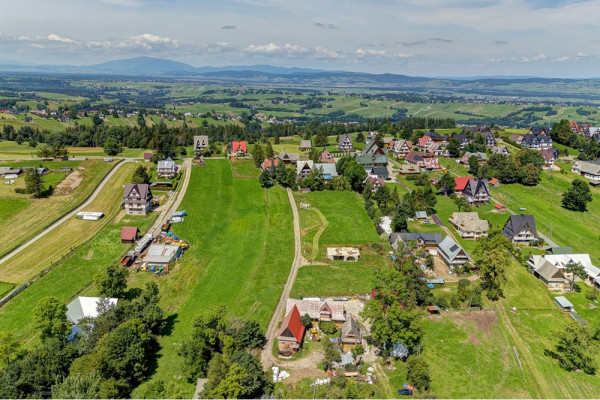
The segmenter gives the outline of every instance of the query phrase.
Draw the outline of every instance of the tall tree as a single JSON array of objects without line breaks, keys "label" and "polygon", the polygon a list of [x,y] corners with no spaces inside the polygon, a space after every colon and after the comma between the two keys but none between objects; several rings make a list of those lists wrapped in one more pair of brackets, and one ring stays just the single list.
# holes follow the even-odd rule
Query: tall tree
[{"label": "tall tree", "polygon": [[104,151],[107,155],[111,156],[115,156],[121,152],[122,152],[122,148],[114,137],[109,137],[105,140],[104,145]]},{"label": "tall tree", "polygon": [[555,350],[555,354],[558,360],[560,366],[569,371],[573,371],[579,369],[583,370],[587,374],[594,375],[596,371],[596,363],[593,355],[596,352],[595,345],[591,340],[589,333],[577,322],[573,321],[567,325],[564,329],[555,332],[555,337],[557,337],[557,342]]},{"label": "tall tree", "polygon": [[254,146],[253,153],[252,151],[253,160],[256,166],[260,167],[265,158],[262,147],[258,142]]},{"label": "tall tree", "polygon": [[135,183],[147,184],[150,183],[150,177],[146,168],[141,164],[139,164],[134,172],[132,179],[132,182]]},{"label": "tall tree", "polygon": [[468,160],[469,170],[470,173],[476,176],[478,175],[479,169],[479,164],[477,156],[473,155],[471,155]]},{"label": "tall tree", "polygon": [[94,281],[96,287],[101,297],[122,297],[127,287],[127,282],[128,270],[118,265],[107,266],[104,272],[95,276]]},{"label": "tall tree", "polygon": [[421,391],[425,391],[429,390],[431,378],[430,377],[429,365],[428,364],[423,356],[417,356],[413,355],[408,358],[406,363],[407,371],[407,379],[413,384],[415,388]]},{"label": "tall tree", "polygon": [[64,338],[66,335],[68,327],[66,316],[67,308],[61,301],[52,297],[41,299],[37,304],[34,310],[34,320],[37,328],[41,330],[41,337],[43,341],[50,338]]},{"label": "tall tree", "polygon": [[449,174],[451,173],[446,173],[442,175],[442,176],[436,184],[436,188],[442,193],[447,196],[448,195],[453,193],[454,192],[455,182],[454,178]]},{"label": "tall tree", "polygon": [[36,168],[32,168],[26,173],[25,178],[26,192],[32,194],[32,197],[39,198],[42,194],[44,190],[44,186],[42,176],[38,172]]},{"label": "tall tree", "polygon": [[461,152],[460,143],[457,138],[452,138],[449,142],[446,148],[451,157],[455,158],[459,157]]},{"label": "tall tree", "polygon": [[490,300],[495,301],[504,296],[503,291],[503,287],[506,282],[506,270],[510,262],[508,254],[504,249],[498,248],[494,248],[482,254],[481,261],[478,265],[480,270],[480,275],[482,282],[482,288],[486,291],[486,295]]},{"label": "tall tree", "polygon": [[563,194],[562,205],[565,209],[576,211],[583,212],[587,210],[587,203],[591,202],[593,199],[588,183],[581,179],[577,178],[572,181],[571,187]]},{"label": "tall tree", "polygon": [[270,159],[272,159],[274,156],[274,151],[270,141],[267,141],[267,143],[265,147],[265,158]]}]

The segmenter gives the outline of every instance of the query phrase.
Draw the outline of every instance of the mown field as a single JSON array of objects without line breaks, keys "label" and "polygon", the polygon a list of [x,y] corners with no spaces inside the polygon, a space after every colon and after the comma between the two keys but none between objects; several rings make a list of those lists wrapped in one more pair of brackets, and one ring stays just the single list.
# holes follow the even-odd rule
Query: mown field
[{"label": "mown field", "polygon": [[[44,146],[44,144],[39,144],[35,147],[30,147],[27,142],[23,143],[20,145],[12,141],[0,141],[0,158],[7,159],[17,159],[38,158],[37,153],[39,151],[39,147]],[[71,157],[107,157],[107,156],[102,147],[68,147],[69,155]],[[138,158],[142,158],[144,153],[151,150],[137,149],[131,149],[124,147],[122,152],[115,157]],[[43,162],[44,166],[47,163]]]},{"label": "mown field", "polygon": [[[208,160],[206,167],[193,167],[190,185],[181,206],[188,214],[184,223],[172,227],[175,233],[189,241],[190,247],[169,275],[158,280],[163,298],[161,302],[166,311],[171,328],[161,339],[157,373],[153,377],[185,385],[193,394],[193,386],[186,384],[182,377],[182,359],[178,354],[181,343],[189,337],[195,317],[202,311],[225,305],[231,315],[256,320],[265,328],[276,306],[290,270],[294,255],[294,245],[291,210],[286,192],[282,189],[274,188],[267,191],[261,189],[257,179],[233,179],[229,160]],[[142,285],[150,276],[138,275],[132,278],[132,284]]]},{"label": "mown field", "polygon": [[[60,257],[64,252],[66,256],[56,263],[50,271],[14,298],[0,309],[0,331],[9,331],[27,346],[31,346],[36,342],[29,339],[37,335],[31,311],[40,299],[51,296],[67,303],[81,293],[97,295],[92,285],[93,277],[109,265],[119,262],[124,252],[133,246],[120,243],[120,234],[122,226],[129,225],[137,226],[141,231],[145,231],[156,218],[156,213],[145,216],[129,216],[121,214],[119,205],[114,203],[115,193],[121,196],[121,192],[113,190],[115,186],[120,188],[123,183],[131,178],[134,164],[122,166],[111,180],[111,184],[105,188],[94,204],[98,206],[103,205],[112,208],[106,210],[107,215],[100,221],[88,221],[70,220],[55,231],[49,234],[23,253],[23,258],[19,257],[12,259],[0,269],[0,273],[5,274],[6,265],[15,265],[14,274],[32,274],[31,268],[35,268],[45,258]],[[83,245],[71,251],[70,245],[65,244],[65,240],[71,240]],[[21,272],[17,269],[19,265],[25,271]],[[72,225],[76,222],[83,225]],[[20,260],[20,264],[16,264],[16,260]]]},{"label": "mown field", "polygon": [[73,217],[40,239],[26,250],[18,253],[0,266],[0,281],[18,284],[28,281],[41,271],[48,268],[77,247],[97,235],[119,213],[124,214],[120,206],[122,199],[122,190],[117,190],[130,181],[131,176],[136,166],[134,163],[126,163],[120,167],[97,197],[84,211],[97,211],[102,212],[106,215],[98,221],[86,221]]},{"label": "mown field", "polygon": [[3,233],[3,239],[0,243],[0,255],[5,254],[16,246],[36,235],[53,222],[83,202],[93,191],[104,177],[114,165],[114,163],[105,163],[100,160],[87,160],[78,165],[85,170],[80,170],[82,181],[70,194],[55,194],[45,199],[31,199],[26,207],[22,207],[24,203],[15,203],[12,199],[8,202],[0,198],[0,204],[17,211],[0,220],[0,228]]}]

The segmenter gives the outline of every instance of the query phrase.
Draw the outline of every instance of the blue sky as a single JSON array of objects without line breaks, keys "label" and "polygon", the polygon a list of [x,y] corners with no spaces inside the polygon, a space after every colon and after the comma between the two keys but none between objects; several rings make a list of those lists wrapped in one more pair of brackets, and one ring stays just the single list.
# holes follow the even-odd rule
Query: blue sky
[{"label": "blue sky", "polygon": [[0,58],[40,64],[71,64],[82,65],[142,55],[167,58],[199,66],[266,64],[381,73],[434,76],[524,75],[566,77],[600,77],[596,67],[600,50],[600,1],[516,0],[311,0],[292,1],[256,0],[219,1],[215,0],[20,0],[5,3],[0,18]]}]

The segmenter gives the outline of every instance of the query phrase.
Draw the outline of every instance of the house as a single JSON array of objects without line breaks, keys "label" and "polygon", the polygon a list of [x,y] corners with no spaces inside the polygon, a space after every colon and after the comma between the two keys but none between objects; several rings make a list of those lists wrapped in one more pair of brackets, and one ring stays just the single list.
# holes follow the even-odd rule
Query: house
[{"label": "house", "polygon": [[320,322],[324,322],[333,321],[339,328],[346,319],[346,310],[343,301],[329,300],[323,300],[319,298],[305,298],[301,300],[295,299],[288,299],[286,306],[286,313],[288,313],[295,307],[297,307],[300,315],[301,316],[308,314],[315,327]]},{"label": "house", "polygon": [[509,140],[515,142],[515,143],[520,145],[521,144],[523,140],[525,135],[519,134],[514,134],[509,137]]},{"label": "house", "polygon": [[155,155],[152,153],[144,153],[143,158],[144,158],[144,162],[149,162],[153,159],[151,158]]},{"label": "house", "polygon": [[416,219],[419,220],[426,220],[428,218],[427,213],[426,211],[416,211],[415,214]]},{"label": "house", "polygon": [[477,125],[479,126],[468,127],[467,130],[471,132],[473,134],[484,134],[490,132],[491,132],[491,130],[489,126],[485,125]]},{"label": "house", "polygon": [[544,160],[544,167],[547,168],[551,168],[554,164],[555,161],[558,157],[558,153],[559,153],[557,149],[551,148],[553,149],[544,149],[540,150],[540,152]]},{"label": "house", "polygon": [[231,150],[232,154],[240,156],[244,156],[248,153],[247,148],[247,142],[245,141],[233,141],[231,144]]},{"label": "house", "polygon": [[310,139],[304,139],[303,141],[302,139],[299,147],[301,151],[308,151],[312,150],[312,143]]},{"label": "house", "polygon": [[492,147],[492,155],[496,155],[496,154],[504,156],[508,156],[510,153],[507,147],[503,145],[499,145],[501,146],[496,146]]},{"label": "house", "polygon": [[389,149],[392,145],[393,143],[396,139],[392,137],[384,137],[383,140],[383,146],[385,149]]},{"label": "house", "polygon": [[461,149],[464,149],[470,142],[467,136],[464,133],[454,134],[453,138],[458,140],[459,144]]},{"label": "house", "polygon": [[138,240],[139,229],[136,227],[128,226],[124,226],[123,228],[122,226],[121,237],[121,243],[133,243]]},{"label": "house", "polygon": [[264,171],[268,169],[273,169],[279,165],[279,159],[275,158],[270,158],[272,159],[265,159],[262,163],[260,167],[261,171]]},{"label": "house", "polygon": [[485,143],[486,147],[493,147],[497,145],[496,140],[494,134],[490,131],[488,131],[484,133],[484,135]]},{"label": "house", "polygon": [[391,145],[390,149],[395,156],[399,158],[405,158],[408,153],[410,153],[412,146],[411,147],[411,142],[406,140],[395,140]]},{"label": "house", "polygon": [[[97,297],[89,297],[79,296],[67,305],[66,317],[68,321],[75,325],[77,325],[82,318],[95,318],[99,316],[103,310],[98,307],[103,300],[103,298]],[[109,308],[117,306],[118,298],[104,298]]]},{"label": "house", "polygon": [[35,121],[32,119],[34,118],[30,116],[26,116],[24,120],[24,122],[29,123]]},{"label": "house", "polygon": [[566,273],[566,269],[569,264],[577,264],[583,267],[586,273],[588,282],[592,285],[596,286],[600,286],[600,268],[593,265],[589,254],[576,254],[570,253],[566,254],[559,251],[560,254],[533,255],[526,261],[532,273],[541,267],[546,262],[550,263],[557,268],[561,270],[567,279],[573,279],[572,274]]},{"label": "house", "polygon": [[388,162],[387,151],[379,146],[376,141],[372,140],[367,140],[365,147],[359,156],[355,158],[365,169],[369,169],[375,167],[386,167]]},{"label": "house", "polygon": [[574,307],[573,305],[566,297],[562,296],[558,296],[554,297],[554,299],[555,304],[563,311],[569,312],[573,312],[574,311]]},{"label": "house", "polygon": [[553,145],[552,139],[549,135],[541,134],[528,134],[523,137],[521,144],[524,148],[533,149],[531,150],[551,149]]},{"label": "house", "polygon": [[152,244],[149,248],[147,253],[143,260],[143,262],[149,265],[162,266],[166,266],[180,258],[183,252],[183,248],[181,246],[171,245]]},{"label": "house", "polygon": [[361,330],[357,322],[353,316],[349,316],[342,325],[340,339],[345,351],[349,350],[358,344],[362,344],[362,339]]},{"label": "house", "polygon": [[167,160],[163,160],[158,162],[157,169],[157,176],[168,178],[173,178],[177,175],[178,168],[175,162],[171,158],[167,158]]},{"label": "house", "polygon": [[126,184],[124,187],[123,204],[128,215],[147,215],[152,209],[151,205],[152,195],[148,184]]},{"label": "house", "polygon": [[422,247],[429,249],[436,249],[439,244],[442,240],[442,235],[440,234],[423,233],[415,232],[393,232],[390,236],[390,243],[392,247],[396,250],[398,250],[399,244],[401,242],[408,244],[410,241],[415,240],[417,244],[417,246]]},{"label": "house", "polygon": [[304,160],[302,161],[298,161],[296,165],[296,171],[297,179],[303,179],[309,176],[312,170],[313,170],[314,164],[312,160]]},{"label": "house", "polygon": [[549,130],[547,128],[543,127],[531,127],[529,132],[528,133],[528,134],[535,135],[548,135]]},{"label": "house", "polygon": [[22,173],[22,168],[18,167],[17,168],[11,167],[0,167],[0,175],[4,177],[11,175],[17,175],[17,176]]},{"label": "house", "polygon": [[278,154],[277,158],[283,162],[285,164],[289,164],[296,165],[299,160],[300,160],[300,156],[299,153],[288,153],[284,150]]},{"label": "house", "polygon": [[496,187],[496,188],[501,186],[501,185],[500,181],[496,178],[492,178],[489,183],[490,183],[491,186]]},{"label": "house", "polygon": [[544,259],[539,267],[533,271],[534,276],[540,280],[546,285],[548,289],[565,291],[570,289],[570,280],[566,278],[564,274],[564,270],[557,267],[551,263],[545,260]]},{"label": "house", "polygon": [[321,153],[319,157],[319,163],[335,163],[335,161],[334,157],[329,151],[324,148]]},{"label": "house", "polygon": [[502,230],[503,235],[514,243],[527,243],[536,240],[536,229],[533,215],[510,215]]},{"label": "house", "polygon": [[369,175],[375,176],[379,178],[381,178],[385,180],[389,179],[389,172],[387,168],[388,167],[375,167],[368,171]]},{"label": "house", "polygon": [[338,139],[338,150],[346,152],[350,152],[354,150],[353,147],[352,140],[349,134],[341,134]]},{"label": "house", "polygon": [[385,187],[385,183],[384,179],[378,177],[372,176],[367,176],[365,183],[370,183],[372,187],[372,193],[374,193],[381,187]]},{"label": "house", "polygon": [[467,166],[469,165],[469,160],[471,156],[476,156],[477,160],[480,165],[487,163],[488,159],[488,157],[486,153],[482,152],[476,152],[472,153],[468,152],[465,152],[461,158],[460,157],[459,163],[464,165]]},{"label": "house", "polygon": [[417,143],[417,149],[421,152],[428,152],[430,147],[434,144],[430,136],[424,136],[420,138],[419,139]]},{"label": "house", "polygon": [[592,162],[586,161],[577,161],[572,165],[571,171],[575,173],[592,181],[600,182],[600,162],[596,161]]},{"label": "house", "polygon": [[578,133],[579,131],[579,127],[577,122],[575,121],[569,121],[569,125],[573,133]]},{"label": "house", "polygon": [[470,204],[475,205],[488,204],[491,196],[488,181],[485,179],[477,179],[469,177],[455,177],[455,191],[457,196],[466,198]]},{"label": "house", "polygon": [[438,246],[438,251],[443,260],[448,266],[452,270],[458,265],[462,265],[470,261],[469,260],[468,256],[464,249],[453,240],[450,236],[446,236]]},{"label": "house", "polygon": [[477,212],[454,212],[449,219],[450,224],[454,227],[459,235],[463,238],[470,238],[474,239],[488,235],[489,223],[486,219],[480,219]]},{"label": "house", "polygon": [[331,180],[338,175],[336,168],[336,164],[334,163],[318,163],[314,164],[314,169],[320,170],[323,175],[324,180],[327,180],[325,181]]},{"label": "house", "polygon": [[302,345],[306,328],[302,323],[300,319],[300,313],[297,306],[293,306],[293,308],[287,313],[285,318],[278,333],[277,339],[278,341],[278,350],[281,355],[290,356],[296,353]]},{"label": "house", "polygon": [[196,153],[200,153],[204,151],[209,145],[209,140],[207,135],[200,135],[198,136],[194,136],[194,149]]},{"label": "house", "polygon": [[412,175],[419,174],[421,173],[421,169],[418,165],[410,164],[401,164],[399,167],[398,174],[406,176],[407,175]]},{"label": "house", "polygon": [[450,137],[447,135],[442,135],[435,132],[428,132],[423,135],[428,136],[429,136],[433,142],[438,143],[443,143],[449,141]]},{"label": "house", "polygon": [[358,248],[346,247],[327,247],[327,258],[332,261],[350,261],[354,262],[358,261],[360,256],[360,252]]},{"label": "house", "polygon": [[432,154],[417,153],[411,152],[406,156],[405,161],[410,164],[416,165],[420,168],[430,170],[441,169],[441,165],[439,163],[438,158],[434,157],[436,156]]}]

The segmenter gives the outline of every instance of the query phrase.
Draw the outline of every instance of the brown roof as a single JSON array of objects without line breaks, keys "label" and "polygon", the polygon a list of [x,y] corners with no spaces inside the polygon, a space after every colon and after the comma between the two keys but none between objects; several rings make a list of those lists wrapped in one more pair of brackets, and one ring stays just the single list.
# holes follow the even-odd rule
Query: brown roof
[{"label": "brown roof", "polygon": [[312,319],[317,320],[320,318],[320,312],[326,302],[328,307],[331,312],[331,319],[335,321],[346,321],[344,302],[338,301],[323,301],[316,299],[305,299],[301,300],[293,299],[287,299],[286,313],[293,309],[293,307],[297,307],[301,315],[308,314]]},{"label": "brown roof", "polygon": [[124,241],[135,241],[137,237],[138,231],[139,231],[137,227],[125,226],[122,228],[121,235],[121,240]]},{"label": "brown roof", "polygon": [[148,184],[125,184],[124,190],[123,201],[127,203],[139,203],[143,204],[147,202],[147,200],[151,199],[152,195]]}]

